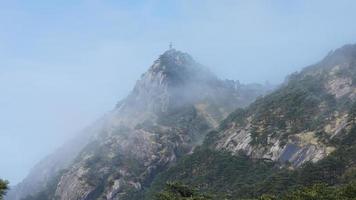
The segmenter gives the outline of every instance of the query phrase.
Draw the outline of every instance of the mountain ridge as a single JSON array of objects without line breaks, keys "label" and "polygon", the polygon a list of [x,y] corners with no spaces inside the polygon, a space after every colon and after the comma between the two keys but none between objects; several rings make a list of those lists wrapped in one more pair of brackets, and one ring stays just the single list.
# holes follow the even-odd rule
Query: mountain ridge
[{"label": "mountain ridge", "polygon": [[[308,186],[307,190],[311,190],[313,199],[317,199],[316,194],[326,191],[312,191],[322,184],[333,189],[341,188],[355,181],[356,129],[355,111],[356,105],[356,45],[347,45],[330,53],[319,62],[291,75],[284,84],[274,91],[257,100],[244,109],[238,109],[231,113],[220,125],[216,130],[210,132],[205,139],[203,145],[196,149],[193,154],[185,156],[174,166],[162,173],[153,181],[151,189],[147,193],[149,199],[160,190],[164,189],[166,182],[172,183],[177,181],[211,195],[213,199],[289,199],[289,194],[296,194],[300,192],[297,188]],[[304,199],[308,197],[306,193],[299,194],[303,197],[294,199]],[[355,190],[351,188],[350,195],[354,194]],[[345,199],[335,197],[329,199]]]},{"label": "mountain ridge", "polygon": [[[318,161],[333,151],[333,146],[319,141],[318,137],[314,134],[326,134],[326,137],[335,137],[346,124],[347,111],[350,107],[351,102],[355,100],[356,90],[353,80],[356,76],[356,67],[355,63],[356,57],[356,45],[347,45],[334,51],[317,64],[307,67],[300,72],[292,75],[286,84],[276,91],[262,99],[255,102],[251,105],[244,119],[250,119],[250,122],[245,121],[245,131],[242,130],[235,134],[237,145],[232,144],[233,138],[226,138],[225,143],[218,143],[217,149],[225,149],[233,151],[243,150],[254,157],[261,157],[276,160],[280,159],[294,163],[296,168],[308,160]],[[257,149],[253,149],[251,143],[255,143]],[[261,150],[270,148],[267,152]],[[309,144],[305,146],[301,147],[298,143],[302,145]],[[263,146],[257,147],[259,144],[263,144]],[[232,129],[239,129],[238,126]]]},{"label": "mountain ridge", "polygon": [[[48,179],[44,177],[41,181],[41,185],[32,193],[26,192],[20,196],[12,199],[18,200],[22,198],[27,199],[95,199],[99,198],[110,199],[127,199],[140,198],[141,191],[148,186],[157,173],[174,164],[178,158],[191,152],[202,140],[208,131],[215,128],[232,110],[238,107],[244,107],[258,96],[266,93],[267,89],[262,86],[243,85],[233,81],[222,81],[202,66],[194,61],[192,57],[185,53],[171,49],[161,55],[137,82],[132,92],[115,107],[104,119],[103,125],[93,132],[92,136],[74,157],[70,164],[59,169]],[[26,179],[28,185],[32,180]]]}]

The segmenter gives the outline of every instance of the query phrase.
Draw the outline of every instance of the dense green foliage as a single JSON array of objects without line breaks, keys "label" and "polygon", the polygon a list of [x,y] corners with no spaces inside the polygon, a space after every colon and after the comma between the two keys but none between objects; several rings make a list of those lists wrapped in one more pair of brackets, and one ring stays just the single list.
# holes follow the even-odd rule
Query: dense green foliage
[{"label": "dense green foliage", "polygon": [[156,192],[162,189],[163,185],[168,181],[179,180],[186,184],[196,187],[201,191],[206,192],[211,192],[221,198],[233,199],[233,197],[246,198],[256,198],[263,194],[267,194],[279,196],[303,186],[311,186],[321,183],[332,186],[346,184],[352,181],[356,180],[356,129],[355,121],[356,111],[356,103],[349,112],[349,121],[350,125],[337,137],[333,138],[331,142],[339,148],[326,158],[316,163],[307,163],[297,170],[289,170],[286,168],[276,168],[277,163],[261,160],[252,160],[243,155],[233,156],[228,153],[214,151],[208,148],[199,148],[192,154],[180,160],[176,166],[171,168],[157,177],[148,193]]},{"label": "dense green foliage", "polygon": [[161,190],[164,186],[166,182],[177,180],[197,188],[201,191],[214,193],[219,196],[223,196],[227,198],[230,196],[256,196],[262,194],[257,191],[254,191],[253,184],[267,179],[269,175],[278,171],[274,163],[268,161],[258,160],[252,160],[243,155],[233,156],[226,152],[219,152],[204,148],[199,148],[191,155],[181,159],[176,166],[169,169],[165,172],[161,174],[155,179],[147,196],[151,197],[153,192],[154,193]]},{"label": "dense green foliage", "polygon": [[[303,187],[294,191],[288,193],[284,195],[279,198],[278,199],[285,200],[352,200],[356,199],[356,184],[352,183],[338,187],[332,187],[328,186],[325,184],[316,184],[312,186],[308,187]],[[271,198],[271,200],[273,199],[277,199],[277,198]]]},{"label": "dense green foliage", "polygon": [[192,188],[186,185],[177,182],[173,182],[171,183],[167,183],[165,189],[157,194],[155,195],[155,199],[158,200],[211,200],[210,196],[199,193],[196,189],[192,189]]},{"label": "dense green foliage", "polygon": [[8,189],[8,182],[4,180],[0,179],[0,200],[3,200],[4,195],[5,197],[6,192]]},{"label": "dense green foliage", "polygon": [[[356,183],[351,183],[337,187],[331,187],[324,184],[317,184],[307,187],[301,187],[292,191],[291,191],[279,196],[271,195],[262,195],[254,200],[356,200]],[[186,185],[179,183],[168,183],[165,189],[156,195],[156,200],[209,200],[212,198],[210,196],[199,193],[194,189]],[[226,199],[222,197],[218,197],[219,200]]]}]

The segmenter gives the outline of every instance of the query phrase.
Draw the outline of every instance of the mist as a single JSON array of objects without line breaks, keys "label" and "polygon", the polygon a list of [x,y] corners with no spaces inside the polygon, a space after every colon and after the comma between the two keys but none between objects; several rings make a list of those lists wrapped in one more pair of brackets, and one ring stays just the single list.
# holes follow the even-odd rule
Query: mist
[{"label": "mist", "polygon": [[183,0],[165,1],[161,0],[109,1],[88,0],[84,1],[39,1],[0,1],[0,8],[0,142],[0,150],[3,154],[0,165],[0,177],[7,179],[14,185],[23,179],[36,162],[56,149],[85,127],[112,109],[119,100],[125,97],[133,87],[136,81],[149,67],[158,56],[168,49],[168,43],[173,42],[174,48],[188,53],[223,79],[239,80],[243,83],[266,83],[278,84],[289,74],[322,59],[329,51],[348,43],[356,43],[356,29],[354,25],[356,2],[347,0],[335,1],[266,1],[199,0],[195,1]]}]

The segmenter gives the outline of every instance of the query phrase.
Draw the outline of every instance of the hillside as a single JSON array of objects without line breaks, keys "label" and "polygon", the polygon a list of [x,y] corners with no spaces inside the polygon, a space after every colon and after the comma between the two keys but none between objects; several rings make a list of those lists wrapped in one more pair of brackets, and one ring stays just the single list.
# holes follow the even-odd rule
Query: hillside
[{"label": "hillside", "polygon": [[321,183],[331,186],[337,186],[351,183],[356,180],[355,166],[356,160],[356,125],[355,121],[356,99],[356,45],[347,45],[332,52],[317,64],[304,68],[301,72],[292,74],[280,88],[264,97],[257,100],[245,109],[238,109],[228,116],[220,125],[218,129],[209,133],[202,146],[191,155],[186,156],[178,162],[176,166],[159,175],[153,182],[153,187],[146,192],[151,199],[154,193],[163,189],[166,181],[180,181],[207,193],[211,193],[214,199],[233,199],[256,198],[264,194],[270,194],[282,198],[302,186],[312,186],[317,183]]},{"label": "hillside", "polygon": [[[149,187],[152,181],[158,173],[175,164],[179,158],[192,152],[197,145],[201,144],[205,136],[209,131],[214,130],[229,113],[237,108],[246,106],[259,96],[265,94],[268,89],[259,85],[243,85],[236,81],[220,80],[206,68],[194,61],[191,56],[171,48],[160,56],[149,69],[137,82],[131,93],[124,99],[118,103],[114,110],[109,113],[94,126],[95,128],[84,131],[78,138],[79,144],[73,141],[62,149],[73,150],[69,152],[70,156],[62,160],[60,151],[53,154],[39,164],[28,177],[9,194],[8,199],[12,200],[25,199],[88,199],[141,199],[145,189]],[[47,173],[39,173],[42,169],[54,169]],[[34,186],[29,190],[28,185]]]},{"label": "hillside", "polygon": [[281,88],[265,97],[260,99],[255,102],[245,110],[238,110],[229,116],[222,124],[217,134],[212,134],[212,146],[217,149],[221,150],[225,150],[235,153],[242,151],[254,158],[260,158],[269,159],[274,161],[289,162],[294,167],[298,167],[308,161],[315,162],[325,157],[337,149],[338,146],[332,143],[332,138],[343,137],[343,130],[349,126],[348,114],[356,97],[356,45],[347,45],[330,54],[320,62],[304,69],[298,73],[292,74]]}]

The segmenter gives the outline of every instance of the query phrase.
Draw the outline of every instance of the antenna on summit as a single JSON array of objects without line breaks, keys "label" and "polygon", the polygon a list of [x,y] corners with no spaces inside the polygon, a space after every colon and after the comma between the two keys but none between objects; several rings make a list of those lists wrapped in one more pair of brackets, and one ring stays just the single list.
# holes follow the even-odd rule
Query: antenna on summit
[{"label": "antenna on summit", "polygon": [[173,45],[171,41],[169,45],[169,50],[173,49]]}]

